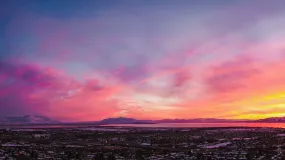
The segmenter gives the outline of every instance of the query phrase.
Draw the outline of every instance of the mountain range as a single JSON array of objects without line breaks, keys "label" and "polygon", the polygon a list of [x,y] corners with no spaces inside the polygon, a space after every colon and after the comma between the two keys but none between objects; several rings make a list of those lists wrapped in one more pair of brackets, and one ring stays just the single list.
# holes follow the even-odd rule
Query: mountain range
[{"label": "mountain range", "polygon": [[26,116],[15,117],[17,116],[13,117],[1,117],[0,119],[0,123],[9,124],[47,124],[60,123],[59,121],[53,120],[47,117],[39,115],[24,115]]},{"label": "mountain range", "polygon": [[256,120],[243,120],[223,119],[207,118],[185,119],[173,119],[151,120],[139,120],[132,118],[119,117],[115,118],[107,118],[99,121],[81,122],[71,122],[73,123],[66,122],[62,122],[55,120],[49,118],[44,116],[38,115],[25,115],[27,116],[17,117],[4,117],[0,118],[0,124],[95,124],[99,125],[110,124],[145,124],[166,123],[242,123],[240,122],[247,123],[285,123],[285,117],[274,117]]},{"label": "mountain range", "polygon": [[270,117],[272,118],[268,118],[257,120],[255,121],[257,122],[264,122],[277,123],[281,123],[285,122],[285,117]]}]

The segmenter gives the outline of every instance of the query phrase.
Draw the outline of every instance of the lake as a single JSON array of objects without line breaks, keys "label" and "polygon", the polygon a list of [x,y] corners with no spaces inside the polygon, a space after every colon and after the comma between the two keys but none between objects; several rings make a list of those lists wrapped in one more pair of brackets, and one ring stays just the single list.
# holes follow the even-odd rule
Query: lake
[{"label": "lake", "polygon": [[[285,123],[161,123],[159,124],[115,124],[105,125],[101,125],[98,127],[103,126],[112,127],[112,126],[117,127],[133,127],[152,128],[198,128],[223,127],[252,127],[281,128],[285,128]],[[33,129],[39,128],[37,129],[44,128],[66,128],[93,127],[97,127],[99,126],[97,125],[36,125],[30,126],[26,125],[24,126],[0,126],[0,128],[35,128]]]}]

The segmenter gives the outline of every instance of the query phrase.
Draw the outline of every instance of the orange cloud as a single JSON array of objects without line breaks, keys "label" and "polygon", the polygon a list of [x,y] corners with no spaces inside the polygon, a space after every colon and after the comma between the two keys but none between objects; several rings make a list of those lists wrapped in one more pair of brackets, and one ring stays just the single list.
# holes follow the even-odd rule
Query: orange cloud
[{"label": "orange cloud", "polygon": [[285,116],[285,104],[283,99],[285,98],[285,83],[284,85],[285,77],[283,71],[285,64],[283,59],[276,61],[260,62],[250,58],[240,57],[231,61],[227,61],[212,67],[205,75],[204,85],[206,89],[207,96],[201,96],[200,98],[193,100],[185,100],[180,103],[176,104],[177,110],[172,113],[179,117],[206,117],[229,118],[248,118],[252,119],[263,118],[271,116]]}]

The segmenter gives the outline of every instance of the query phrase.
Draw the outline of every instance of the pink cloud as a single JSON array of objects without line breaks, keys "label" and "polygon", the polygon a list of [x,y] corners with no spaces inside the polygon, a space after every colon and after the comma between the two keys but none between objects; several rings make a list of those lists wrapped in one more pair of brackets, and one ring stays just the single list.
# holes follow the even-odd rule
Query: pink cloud
[{"label": "pink cloud", "polygon": [[[79,82],[50,68],[45,68],[30,64],[13,64],[9,62],[1,62],[1,72],[0,76],[1,80],[1,89],[0,94],[1,108],[1,114],[6,115],[15,114],[13,115],[36,113],[67,120],[93,120],[112,115],[120,110],[117,106],[116,100],[112,99],[112,96],[121,90],[121,86],[108,86],[107,84],[101,85],[98,80],[95,79],[84,82]],[[81,114],[75,114],[73,113],[80,113]]]},{"label": "pink cloud", "polygon": [[[204,74],[204,92],[208,93],[205,95],[199,95],[194,99],[183,99],[179,102],[172,105],[176,108],[173,112],[173,116],[186,118],[191,117],[197,118],[201,117],[230,118],[237,118],[248,115],[248,119],[250,115],[254,115],[254,118],[263,117],[272,114],[283,113],[285,110],[277,106],[283,104],[283,101],[280,101],[280,96],[282,96],[285,90],[285,84],[284,86],[285,77],[283,73],[284,64],[284,59],[263,61],[259,61],[258,59],[243,56],[239,56],[211,66]],[[263,97],[272,97],[270,101]]]},{"label": "pink cloud", "polygon": [[232,60],[234,61],[227,61],[214,67],[210,69],[209,74],[209,76],[207,77],[205,82],[207,86],[208,86],[210,91],[218,93],[221,93],[236,92],[237,90],[247,88],[249,84],[248,81],[249,80],[254,76],[255,76],[261,72],[263,71],[258,68],[254,65],[254,64],[253,60],[247,57],[237,57],[239,58]]},{"label": "pink cloud", "polygon": [[[269,39],[275,35],[272,30],[260,27],[258,21],[266,21],[260,24],[271,24],[271,16],[279,13],[282,2],[271,4],[264,1],[252,6],[247,3],[235,3],[231,5],[223,4],[223,11],[215,7],[200,14],[192,16],[192,10],[187,8],[184,12],[153,11],[143,7],[138,13],[142,13],[140,18],[134,17],[118,10],[112,11],[107,10],[87,18],[68,18],[63,20],[59,18],[53,18],[33,12],[25,13],[15,16],[7,25],[5,41],[9,47],[8,53],[13,53],[5,58],[12,57],[12,61],[0,61],[0,113],[8,115],[15,113],[19,114],[38,113],[64,120],[95,120],[110,116],[118,115],[123,111],[130,117],[150,118],[165,117],[207,117],[229,115],[235,115],[229,112],[240,109],[232,104],[262,94],[284,92],[284,60],[279,60],[279,55],[284,52],[283,38]],[[16,56],[27,63],[15,61]],[[141,104],[144,99],[151,103]],[[135,104],[126,103],[130,99]],[[248,112],[242,110],[239,114]],[[174,98],[173,102],[167,101]]]}]

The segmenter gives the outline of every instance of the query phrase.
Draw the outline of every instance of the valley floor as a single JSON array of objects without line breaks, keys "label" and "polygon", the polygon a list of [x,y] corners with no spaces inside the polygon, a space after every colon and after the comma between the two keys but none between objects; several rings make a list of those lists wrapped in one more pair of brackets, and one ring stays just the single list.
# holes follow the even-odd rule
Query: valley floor
[{"label": "valley floor", "polygon": [[263,128],[193,128],[190,129],[180,128],[171,129],[169,128],[134,128],[130,127],[126,128],[120,127],[92,127],[90,128],[79,128],[27,129],[4,129],[0,130],[0,159],[50,159],[64,159],[68,160],[73,159],[93,160],[94,159],[103,160],[124,159],[129,160],[136,159],[140,160],[144,159],[149,160],[181,160],[185,159],[200,160],[207,160],[238,159],[242,160],[253,159],[267,160],[271,159],[278,160],[285,160],[285,129]]}]

